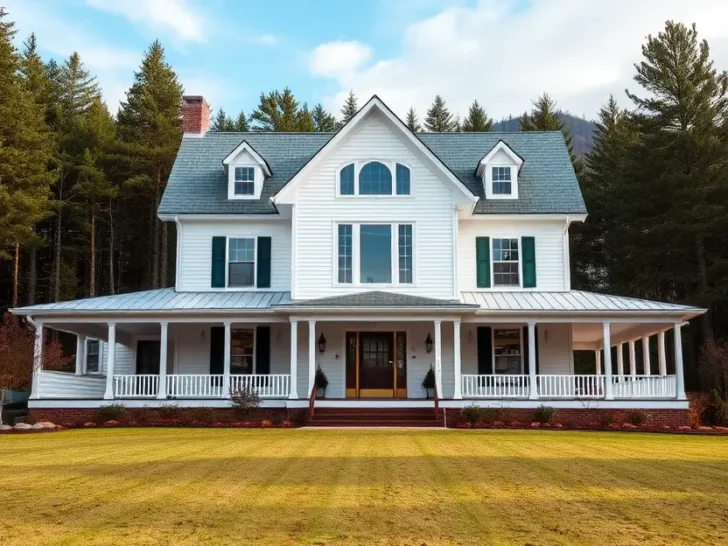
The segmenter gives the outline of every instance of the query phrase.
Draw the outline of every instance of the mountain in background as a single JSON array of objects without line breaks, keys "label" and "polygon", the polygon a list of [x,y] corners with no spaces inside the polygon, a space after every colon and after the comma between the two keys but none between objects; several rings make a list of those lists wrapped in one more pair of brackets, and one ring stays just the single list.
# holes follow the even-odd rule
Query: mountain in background
[{"label": "mountain in background", "polygon": [[[595,129],[595,122],[564,112],[560,112],[559,117],[564,123],[573,141],[573,147],[575,155],[583,155],[587,153],[592,149],[593,143],[593,133]],[[515,118],[511,116],[498,122],[494,122],[492,126],[492,131],[515,132],[519,132],[519,121],[520,117]]]}]

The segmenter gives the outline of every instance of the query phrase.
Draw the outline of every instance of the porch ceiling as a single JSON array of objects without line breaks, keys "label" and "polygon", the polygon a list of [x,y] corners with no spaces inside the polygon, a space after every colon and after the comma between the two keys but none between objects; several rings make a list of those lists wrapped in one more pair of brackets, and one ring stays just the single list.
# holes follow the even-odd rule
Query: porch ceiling
[{"label": "porch ceiling", "polygon": [[[610,328],[610,337],[611,345],[619,344],[649,336],[672,329],[672,325],[661,323],[611,323]],[[594,349],[601,348],[603,344],[603,325],[600,321],[599,323],[571,323],[573,345],[575,349]]]}]

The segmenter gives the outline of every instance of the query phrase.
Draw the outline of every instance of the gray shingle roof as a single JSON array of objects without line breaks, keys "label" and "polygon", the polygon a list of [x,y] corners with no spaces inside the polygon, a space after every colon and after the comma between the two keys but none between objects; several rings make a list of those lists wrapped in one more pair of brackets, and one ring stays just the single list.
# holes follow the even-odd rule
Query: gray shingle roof
[{"label": "gray shingle roof", "polygon": [[426,308],[477,308],[478,305],[464,303],[457,300],[445,300],[402,294],[378,291],[370,291],[362,293],[305,300],[297,300],[289,303],[274,305],[278,308],[400,308],[415,308],[419,307]]},{"label": "gray shingle roof", "polygon": [[[276,214],[276,209],[270,200],[329,140],[335,133],[208,133],[203,137],[184,137],[159,208],[159,214]],[[484,133],[416,133],[417,137],[479,198],[475,213],[490,214],[587,213],[561,132]],[[228,201],[227,196],[227,182],[221,161],[245,139],[270,165],[273,176],[266,179],[260,200]],[[519,175],[519,200],[486,200],[481,180],[474,175],[477,164],[501,139],[525,160]]]}]

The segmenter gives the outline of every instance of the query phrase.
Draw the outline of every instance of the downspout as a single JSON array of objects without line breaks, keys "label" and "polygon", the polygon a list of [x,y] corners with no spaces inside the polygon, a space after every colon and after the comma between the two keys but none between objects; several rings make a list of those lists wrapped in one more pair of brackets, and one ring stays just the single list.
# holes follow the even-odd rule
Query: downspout
[{"label": "downspout", "polygon": [[570,266],[570,252],[569,235],[568,233],[571,221],[569,215],[566,215],[566,221],[565,228],[563,234],[564,270],[564,287],[566,292],[571,292]]}]

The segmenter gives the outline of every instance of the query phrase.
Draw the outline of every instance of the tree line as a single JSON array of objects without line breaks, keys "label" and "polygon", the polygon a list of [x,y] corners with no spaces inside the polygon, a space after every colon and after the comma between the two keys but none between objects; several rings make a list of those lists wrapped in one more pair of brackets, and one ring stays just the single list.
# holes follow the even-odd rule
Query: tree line
[{"label": "tree line", "polygon": [[[18,50],[13,45],[15,30],[5,11],[0,8],[0,306],[20,305],[172,286],[174,281],[175,226],[158,220],[156,210],[180,144],[182,87],[158,40],[151,43],[117,112],[112,114],[102,99],[101,89],[76,52],[60,63],[42,61],[32,33]],[[632,107],[624,108],[611,96],[600,111],[592,149],[585,157],[573,154],[570,136],[554,99],[544,92],[518,120],[519,131],[563,131],[589,212],[586,224],[572,226],[572,284],[574,288],[704,306],[709,311],[690,331],[687,362],[697,363],[700,345],[728,334],[728,107],[728,77],[713,66],[707,41],[699,39],[695,27],[669,22],[657,36],[649,36],[635,67],[634,87],[625,94]],[[220,107],[212,115],[210,131],[335,131],[354,116],[360,107],[353,91],[349,93],[337,118],[320,104],[310,108],[287,89],[261,94],[257,107],[248,115],[242,112],[232,118]],[[403,120],[412,131],[490,131],[494,122],[476,99],[462,120],[450,111],[444,98],[437,94],[421,123],[414,108],[409,108]]]}]

